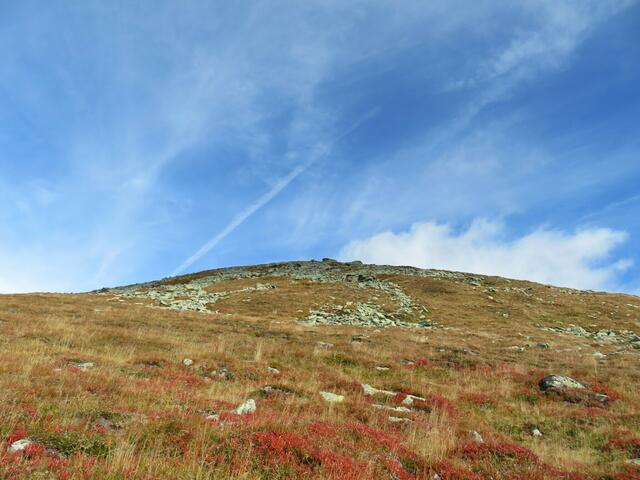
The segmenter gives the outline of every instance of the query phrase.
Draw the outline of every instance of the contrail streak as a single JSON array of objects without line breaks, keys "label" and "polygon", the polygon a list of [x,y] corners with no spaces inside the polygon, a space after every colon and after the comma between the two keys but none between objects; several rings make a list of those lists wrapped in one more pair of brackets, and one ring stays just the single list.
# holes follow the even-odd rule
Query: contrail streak
[{"label": "contrail streak", "polygon": [[267,204],[283,190],[294,180],[320,158],[326,155],[332,145],[352,133],[367,120],[376,114],[376,109],[372,109],[361,117],[349,128],[341,134],[334,138],[324,150],[325,154],[314,156],[309,160],[295,168],[288,174],[277,182],[268,192],[264,194],[234,218],[224,229],[214,236],[192,255],[171,273],[172,277],[180,274],[209,252],[251,216]]}]

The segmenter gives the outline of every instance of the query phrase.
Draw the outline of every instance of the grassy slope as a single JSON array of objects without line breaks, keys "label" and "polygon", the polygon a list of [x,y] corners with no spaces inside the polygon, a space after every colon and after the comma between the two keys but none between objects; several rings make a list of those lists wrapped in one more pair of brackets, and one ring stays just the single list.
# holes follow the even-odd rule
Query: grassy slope
[{"label": "grassy slope", "polygon": [[[602,328],[640,330],[640,298],[554,289],[531,283],[487,278],[481,288],[448,279],[388,276],[432,312],[429,318],[449,328],[431,330],[371,329],[352,327],[298,325],[293,319],[333,298],[343,301],[354,293],[338,284],[317,286],[305,281],[270,279],[279,288],[231,297],[216,303],[217,314],[190,313],[148,308],[139,299],[117,300],[110,295],[67,295],[45,294],[0,296],[0,478],[106,478],[209,479],[240,478],[431,479],[436,472],[444,479],[574,478],[627,480],[640,478],[640,473],[624,461],[640,456],[640,447],[632,441],[640,436],[640,350],[630,350],[598,361],[592,354],[615,352],[618,346],[542,330],[537,325],[577,324],[595,330]],[[619,399],[602,406],[541,394],[536,382],[547,373],[567,374]],[[371,398],[364,395],[360,383],[426,398],[408,413],[372,408],[371,403],[400,404],[403,396]],[[5,454],[9,442],[25,436],[38,443],[22,455]],[[240,416],[229,412],[250,397],[259,405],[255,414]],[[345,402],[333,405],[321,400],[320,390],[345,395]],[[229,289],[255,284],[255,280],[229,280]],[[259,389],[268,384],[286,391],[263,395]],[[83,372],[72,365],[89,360],[96,367]],[[479,431],[486,443],[474,443],[468,431]],[[223,368],[232,373],[225,378],[210,373]],[[389,422],[389,415],[406,418],[411,422]],[[504,287],[530,288],[525,291],[503,291]],[[543,437],[532,437],[533,427],[543,431]],[[370,335],[360,341],[351,341],[354,334]],[[221,415],[217,421],[204,418],[213,412]],[[183,366],[184,357],[195,361],[191,367]],[[321,348],[319,341],[333,343],[333,348]],[[550,349],[536,347],[539,342],[550,343]],[[276,367],[281,373],[275,376],[266,367]],[[523,351],[510,348],[528,345]]]}]

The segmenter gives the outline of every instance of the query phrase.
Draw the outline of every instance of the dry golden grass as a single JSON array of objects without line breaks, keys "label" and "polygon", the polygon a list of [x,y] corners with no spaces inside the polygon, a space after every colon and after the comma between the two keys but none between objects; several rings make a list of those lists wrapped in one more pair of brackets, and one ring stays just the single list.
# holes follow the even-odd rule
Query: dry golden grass
[{"label": "dry golden grass", "polygon": [[[640,438],[640,351],[631,348],[602,360],[594,360],[593,352],[612,353],[622,346],[542,330],[538,327],[574,323],[585,327],[640,330],[640,298],[596,293],[580,294],[530,283],[489,278],[481,288],[446,279],[388,276],[418,302],[429,307],[430,319],[446,326],[442,329],[416,330],[300,325],[294,320],[323,304],[365,301],[375,294],[390,312],[397,308],[389,297],[344,283],[322,284],[283,278],[261,278],[259,282],[277,285],[275,290],[241,293],[216,303],[216,314],[180,312],[147,307],[144,301],[89,294],[77,295],[43,294],[0,296],[0,479],[42,478],[95,479],[365,478],[431,479],[436,472],[444,479],[511,478],[638,479],[640,474],[624,464],[635,452],[611,447],[611,440]],[[620,395],[620,399],[600,407],[542,394],[536,382],[546,373],[558,373],[597,383]],[[409,413],[371,407],[377,402],[393,409],[403,397],[366,397],[360,384],[425,397]],[[20,456],[6,453],[10,441],[25,436],[49,452],[33,448]],[[257,412],[242,417],[228,413],[250,397],[257,401]],[[227,291],[255,285],[255,278],[217,283],[214,290]],[[320,399],[320,390],[345,395],[344,403],[331,404]],[[478,431],[486,441],[482,448],[472,443],[470,430]],[[266,396],[259,391],[268,384],[281,391]],[[75,364],[94,361],[96,367],[81,371]],[[389,416],[407,418],[409,422],[390,422]],[[538,439],[530,434],[535,427],[544,433]],[[369,335],[360,341],[351,341],[356,334]],[[185,358],[194,359],[193,366],[182,365]],[[205,418],[213,413],[221,415],[216,421]],[[332,348],[322,348],[320,341],[334,344]],[[278,368],[279,376],[269,372],[268,367]],[[507,292],[504,287],[529,290]],[[545,341],[548,350],[535,346]],[[522,351],[510,348],[529,345]]]}]

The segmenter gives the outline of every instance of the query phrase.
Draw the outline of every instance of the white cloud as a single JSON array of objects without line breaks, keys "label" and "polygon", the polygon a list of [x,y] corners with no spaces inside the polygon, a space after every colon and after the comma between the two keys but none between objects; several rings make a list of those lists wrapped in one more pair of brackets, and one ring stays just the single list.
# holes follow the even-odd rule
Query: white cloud
[{"label": "white cloud", "polygon": [[408,231],[396,233],[387,231],[363,240],[354,241],[343,248],[339,257],[345,260],[357,259],[371,263],[414,266],[503,276],[511,278],[526,279],[543,283],[587,289],[616,289],[619,275],[631,266],[631,260],[612,258],[612,251],[627,240],[627,233],[606,228],[588,228],[570,232],[541,228],[515,239],[506,238],[506,228],[502,222],[477,218],[466,230],[457,231],[449,225],[434,222],[416,223]]}]

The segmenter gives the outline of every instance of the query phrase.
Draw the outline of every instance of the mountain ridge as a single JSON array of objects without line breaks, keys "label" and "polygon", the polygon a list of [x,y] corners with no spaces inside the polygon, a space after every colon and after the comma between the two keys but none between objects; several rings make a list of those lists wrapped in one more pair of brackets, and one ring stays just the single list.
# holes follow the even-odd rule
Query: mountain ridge
[{"label": "mountain ridge", "polygon": [[326,259],[224,268],[80,294],[0,295],[0,444],[0,478],[123,479],[315,478],[342,479],[542,479],[628,480],[638,478],[640,431],[640,298],[628,295],[576,290],[499,277]]}]

